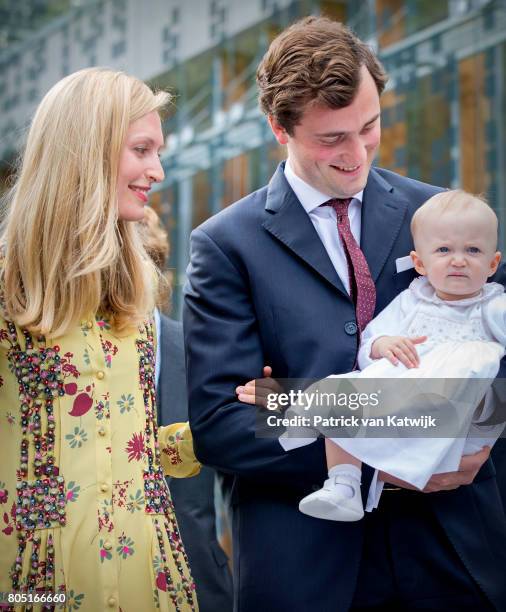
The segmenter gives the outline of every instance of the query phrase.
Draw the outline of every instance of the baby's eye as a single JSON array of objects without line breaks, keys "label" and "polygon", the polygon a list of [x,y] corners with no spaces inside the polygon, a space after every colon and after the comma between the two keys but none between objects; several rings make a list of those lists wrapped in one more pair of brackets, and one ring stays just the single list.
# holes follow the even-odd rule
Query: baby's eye
[{"label": "baby's eye", "polygon": [[467,251],[472,254],[476,254],[481,252],[479,248],[474,246],[470,246],[472,247],[468,247]]},{"label": "baby's eye", "polygon": [[447,253],[449,252],[449,248],[445,246],[442,246],[437,249],[437,252],[443,253]]}]

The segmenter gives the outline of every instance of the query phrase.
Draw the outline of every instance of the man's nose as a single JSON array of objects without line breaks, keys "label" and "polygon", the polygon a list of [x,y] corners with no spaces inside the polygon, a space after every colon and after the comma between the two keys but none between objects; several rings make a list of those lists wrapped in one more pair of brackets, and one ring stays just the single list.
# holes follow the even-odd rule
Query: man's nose
[{"label": "man's nose", "polygon": [[346,149],[342,156],[342,163],[348,166],[353,166],[358,165],[364,162],[367,157],[367,152],[365,144],[362,140],[360,136],[355,137],[350,137],[348,141]]}]

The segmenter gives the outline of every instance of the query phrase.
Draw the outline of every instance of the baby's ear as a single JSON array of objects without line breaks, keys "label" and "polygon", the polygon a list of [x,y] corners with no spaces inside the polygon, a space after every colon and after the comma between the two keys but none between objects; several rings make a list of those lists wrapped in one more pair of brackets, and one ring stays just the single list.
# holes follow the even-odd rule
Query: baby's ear
[{"label": "baby's ear", "polygon": [[421,275],[426,275],[426,272],[422,261],[417,252],[413,250],[413,251],[410,252],[410,256],[413,262],[415,270]]},{"label": "baby's ear", "polygon": [[494,255],[490,265],[490,271],[488,277],[492,276],[496,272],[502,256],[500,251],[497,251]]}]

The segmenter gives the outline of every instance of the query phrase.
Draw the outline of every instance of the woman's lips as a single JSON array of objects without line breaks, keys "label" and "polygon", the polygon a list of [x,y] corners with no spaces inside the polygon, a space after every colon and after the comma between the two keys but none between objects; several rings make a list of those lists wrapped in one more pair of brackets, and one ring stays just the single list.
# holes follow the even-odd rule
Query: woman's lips
[{"label": "woman's lips", "polygon": [[133,186],[129,186],[129,189],[133,191],[136,196],[144,203],[148,202],[147,192],[147,191],[148,190]]}]

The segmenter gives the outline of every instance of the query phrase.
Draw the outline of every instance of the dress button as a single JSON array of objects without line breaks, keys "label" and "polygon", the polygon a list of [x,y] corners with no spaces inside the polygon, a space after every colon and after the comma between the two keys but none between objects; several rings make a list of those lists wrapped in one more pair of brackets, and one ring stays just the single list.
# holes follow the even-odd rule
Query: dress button
[{"label": "dress button", "polygon": [[345,333],[351,336],[356,334],[358,330],[357,324],[352,321],[350,321],[345,323],[344,328]]},{"label": "dress button", "polygon": [[104,436],[106,435],[106,431],[104,427],[100,427],[98,431],[98,433],[100,436]]},{"label": "dress button", "polygon": [[104,372],[102,371],[98,371],[96,375],[99,380],[102,380],[105,376]]},{"label": "dress button", "polygon": [[91,321],[87,321],[86,324],[86,328],[88,329],[92,329],[93,327],[93,322]]},{"label": "dress button", "polygon": [[104,493],[108,491],[109,489],[108,485],[106,483],[102,483],[104,484],[101,484],[100,489]]},{"label": "dress button", "polygon": [[116,599],[114,597],[110,597],[107,602],[109,607],[115,607],[116,605]]},{"label": "dress button", "polygon": [[106,540],[103,545],[105,550],[111,550],[112,548],[112,543],[108,540]]}]

